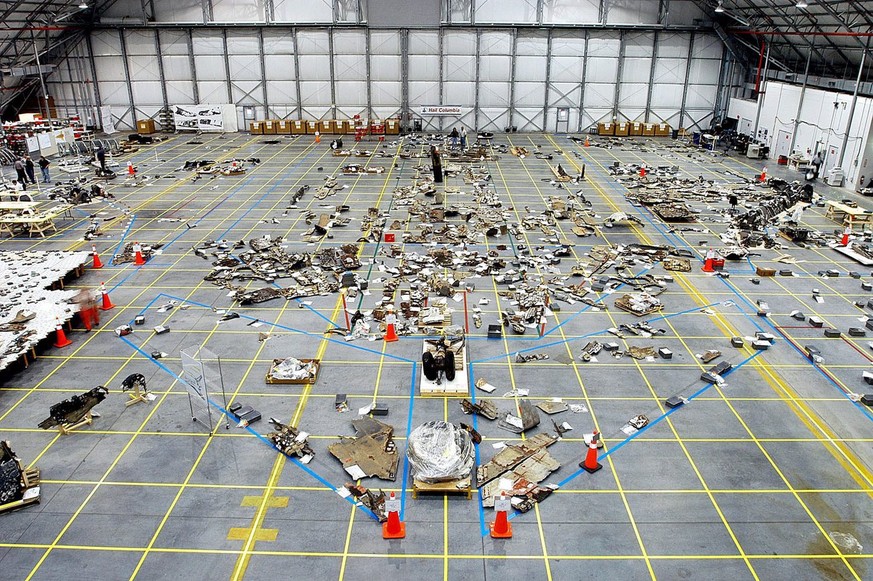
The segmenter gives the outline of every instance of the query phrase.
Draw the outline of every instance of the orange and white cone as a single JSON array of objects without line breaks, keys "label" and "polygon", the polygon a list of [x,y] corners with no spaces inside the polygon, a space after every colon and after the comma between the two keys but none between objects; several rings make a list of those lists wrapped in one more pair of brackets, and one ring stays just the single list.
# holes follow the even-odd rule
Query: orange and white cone
[{"label": "orange and white cone", "polygon": [[585,459],[579,466],[589,473],[592,474],[603,468],[602,466],[597,460],[597,445],[601,435],[595,430],[588,445],[588,448]]},{"label": "orange and white cone", "polygon": [[394,342],[399,340],[395,327],[396,323],[397,316],[392,313],[386,314],[386,332],[383,338],[384,342]]},{"label": "orange and white cone", "polygon": [[505,491],[501,491],[501,496],[495,499],[495,504],[496,518],[489,526],[491,537],[503,539],[512,538],[512,527],[508,520],[508,512],[511,507],[511,503],[510,499],[506,497]]},{"label": "orange and white cone", "polygon": [[101,286],[100,290],[102,297],[102,303],[101,310],[109,310],[115,307],[111,302],[108,291],[106,290],[105,283],[101,282]]},{"label": "orange and white cone", "polygon": [[589,138],[590,137],[586,136],[584,144],[584,147],[589,147],[590,145]]},{"label": "orange and white cone", "polygon": [[647,173],[647,169],[646,169],[645,165],[644,165],[640,167],[639,172],[639,176],[642,177],[646,177]]},{"label": "orange and white cone", "polygon": [[841,246],[848,246],[850,242],[850,238],[852,231],[850,224],[849,226],[846,226],[841,239]]},{"label": "orange and white cone", "polygon": [[767,176],[767,170],[766,166],[764,166],[759,177],[759,181],[762,182],[766,182]]},{"label": "orange and white cone", "polygon": [[715,252],[711,249],[707,251],[704,265],[702,268],[702,272],[714,272],[715,270],[713,264],[715,257]]},{"label": "orange and white cone", "polygon": [[128,161],[127,164],[128,168],[127,172],[129,176],[133,176],[136,174],[136,170],[133,165],[131,161]]},{"label": "orange and white cone", "polygon": [[134,265],[140,266],[146,264],[146,262],[142,254],[142,246],[137,242],[133,244],[133,249],[135,254],[135,258]]},{"label": "orange and white cone", "polygon": [[320,136],[320,132],[316,131],[314,135],[315,135],[315,143],[320,143],[321,139]]},{"label": "orange and white cone", "polygon": [[62,348],[70,345],[73,343],[66,336],[60,319],[56,319],[56,340],[53,346],[57,348]]},{"label": "orange and white cone", "polygon": [[388,520],[382,526],[383,539],[400,539],[405,538],[405,523],[400,521],[399,515],[400,507],[400,500],[395,498],[395,493],[391,492],[389,497],[385,502],[385,509],[388,515]]},{"label": "orange and white cone", "polygon": [[93,263],[92,268],[97,269],[103,268],[103,265],[99,257],[96,247],[96,245],[92,245],[92,249]]}]

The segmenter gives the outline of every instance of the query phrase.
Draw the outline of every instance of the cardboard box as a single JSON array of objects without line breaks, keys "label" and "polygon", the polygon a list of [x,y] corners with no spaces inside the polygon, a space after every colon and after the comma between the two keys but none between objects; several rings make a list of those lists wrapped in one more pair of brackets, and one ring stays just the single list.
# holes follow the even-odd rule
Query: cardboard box
[{"label": "cardboard box", "polygon": [[257,121],[255,122],[250,122],[250,133],[253,135],[259,135],[263,134],[263,122]]},{"label": "cardboard box", "polygon": [[651,123],[644,123],[642,127],[642,136],[655,136],[655,131],[656,125]]},{"label": "cardboard box", "polygon": [[348,120],[335,120],[335,127],[336,133],[341,134],[349,134],[354,133],[352,121]]},{"label": "cardboard box", "polygon": [[629,136],[629,123],[620,123],[615,126],[615,131],[614,136]]},{"label": "cardboard box", "polygon": [[305,121],[305,133],[310,135],[314,135],[319,129],[319,121]]},{"label": "cardboard box", "polygon": [[306,133],[306,121],[296,120],[291,122],[291,133],[295,135],[302,135]]},{"label": "cardboard box", "polygon": [[598,123],[598,135],[603,136],[610,136],[615,135],[615,124],[609,123]]},{"label": "cardboard box", "polygon": [[318,122],[318,129],[321,134],[332,134],[336,133],[336,122],[333,120],[322,120]]},{"label": "cardboard box", "polygon": [[657,125],[655,129],[655,135],[658,136],[667,137],[671,136],[672,130],[671,125],[664,123]]},{"label": "cardboard box", "polygon": [[400,131],[400,119],[394,118],[392,119],[386,119],[385,124],[385,130],[386,134],[391,135],[399,135]]},{"label": "cardboard box", "polygon": [[629,135],[634,136],[639,136],[643,135],[642,123],[632,122],[634,123],[630,123]]},{"label": "cardboard box", "polygon": [[278,121],[272,120],[263,121],[263,134],[268,135],[273,135],[277,134],[278,125]]},{"label": "cardboard box", "polygon": [[143,135],[152,134],[156,132],[154,119],[144,119],[137,121],[137,133]]},{"label": "cardboard box", "polygon": [[277,122],[277,134],[287,135],[291,134],[292,128],[292,122],[287,120],[281,120]]}]

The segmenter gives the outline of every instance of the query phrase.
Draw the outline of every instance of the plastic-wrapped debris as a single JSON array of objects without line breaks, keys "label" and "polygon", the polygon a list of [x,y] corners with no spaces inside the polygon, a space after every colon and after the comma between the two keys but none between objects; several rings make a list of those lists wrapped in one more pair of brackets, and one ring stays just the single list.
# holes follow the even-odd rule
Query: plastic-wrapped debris
[{"label": "plastic-wrapped debris", "polygon": [[318,370],[317,365],[314,361],[304,362],[298,359],[292,357],[288,357],[274,365],[270,372],[273,379],[288,380],[300,380],[313,379],[316,375]]},{"label": "plastic-wrapped debris", "polygon": [[417,427],[409,436],[407,454],[416,480],[431,483],[458,480],[469,476],[474,464],[474,450],[470,435],[467,431],[445,421],[431,421]]}]

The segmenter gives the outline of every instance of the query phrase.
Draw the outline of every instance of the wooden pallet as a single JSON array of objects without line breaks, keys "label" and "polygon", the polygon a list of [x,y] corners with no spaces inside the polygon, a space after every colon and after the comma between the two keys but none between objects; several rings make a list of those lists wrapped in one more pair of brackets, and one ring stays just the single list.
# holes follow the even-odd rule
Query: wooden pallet
[{"label": "wooden pallet", "polygon": [[[456,374],[454,380],[448,381],[442,376],[440,385],[424,377],[423,365],[419,365],[421,372],[420,387],[419,391],[422,396],[436,396],[441,397],[461,395],[469,395],[469,384],[468,375],[466,370],[467,364],[467,348],[465,344],[456,358]],[[423,342],[423,354],[427,348],[427,344]],[[460,369],[458,369],[458,361],[460,361]]]},{"label": "wooden pallet", "polygon": [[418,498],[418,494],[439,495],[464,495],[468,500],[472,498],[472,478],[469,476],[463,479],[437,483],[429,483],[413,479],[413,498]]}]

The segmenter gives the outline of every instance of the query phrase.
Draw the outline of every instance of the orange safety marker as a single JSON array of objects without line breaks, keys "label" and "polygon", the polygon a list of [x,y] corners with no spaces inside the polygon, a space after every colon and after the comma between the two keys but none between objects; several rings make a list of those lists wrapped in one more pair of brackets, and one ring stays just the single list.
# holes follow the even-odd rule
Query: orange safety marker
[{"label": "orange safety marker", "polygon": [[511,507],[511,503],[510,499],[506,497],[505,491],[501,491],[501,496],[495,499],[495,505],[496,517],[494,521],[489,525],[491,537],[503,539],[512,538],[512,527],[508,520],[507,514]]},{"label": "orange safety marker", "polygon": [[103,268],[103,265],[100,259],[95,245],[92,244],[92,249],[93,263],[92,268],[97,269]]},{"label": "orange safety marker", "polygon": [[146,262],[142,254],[142,247],[139,242],[134,242],[133,249],[135,254],[135,258],[134,265],[139,266],[146,264]]},{"label": "orange safety marker", "polygon": [[590,137],[586,136],[584,144],[584,147],[590,147],[589,138]]},{"label": "orange safety marker", "polygon": [[603,468],[602,466],[597,460],[597,445],[600,438],[599,432],[595,430],[589,443],[585,459],[579,466],[591,474]]},{"label": "orange safety marker", "polygon": [[702,271],[707,272],[714,272],[715,270],[713,264],[715,256],[715,252],[711,249],[707,251],[703,268],[702,266]]},{"label": "orange safety marker", "polygon": [[766,166],[764,166],[759,177],[759,181],[761,182],[765,182],[767,178],[767,170]]},{"label": "orange safety marker", "polygon": [[101,310],[109,310],[115,307],[111,302],[108,292],[105,287],[105,283],[101,282],[101,286],[100,291],[102,295],[102,303]]},{"label": "orange safety marker", "polygon": [[320,143],[321,139],[320,136],[320,132],[316,131],[314,135],[315,135],[315,143]]},{"label": "orange safety marker", "polygon": [[63,326],[59,318],[56,318],[56,340],[53,346],[57,348],[62,348],[71,345],[72,341],[67,338],[63,329]]},{"label": "orange safety marker", "polygon": [[395,493],[391,492],[389,497],[385,502],[385,509],[388,514],[388,520],[382,526],[383,539],[400,539],[405,538],[405,523],[401,522],[399,518],[400,504],[400,500],[395,498]]},{"label": "orange safety marker", "polygon": [[127,161],[128,171],[128,175],[133,176],[136,174],[136,170],[133,165],[131,161]]},{"label": "orange safety marker", "polygon": [[646,177],[647,173],[646,167],[645,166],[641,166],[639,170],[639,176],[642,177]]},{"label": "orange safety marker", "polygon": [[851,225],[845,227],[841,240],[841,246],[848,246],[850,241],[850,237],[852,233]]},{"label": "orange safety marker", "polygon": [[386,332],[383,338],[384,342],[394,342],[399,340],[395,327],[396,323],[396,316],[393,312],[387,314],[385,318],[386,324],[387,325]]}]

